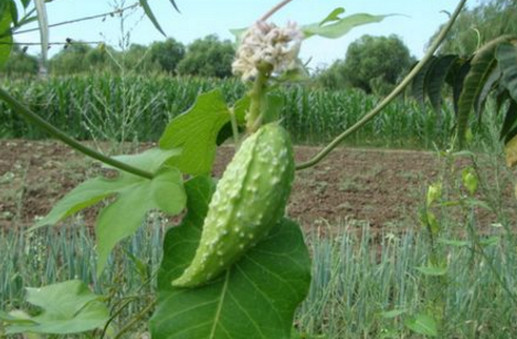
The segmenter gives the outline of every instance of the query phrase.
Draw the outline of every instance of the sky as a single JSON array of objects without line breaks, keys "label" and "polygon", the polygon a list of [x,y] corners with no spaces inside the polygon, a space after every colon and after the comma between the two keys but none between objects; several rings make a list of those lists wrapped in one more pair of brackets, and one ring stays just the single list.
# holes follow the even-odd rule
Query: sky
[{"label": "sky", "polygon": [[[330,64],[337,59],[344,59],[348,45],[365,34],[377,36],[388,36],[392,34],[399,36],[416,58],[422,57],[429,39],[449,17],[444,11],[451,13],[457,5],[457,1],[445,0],[371,0],[367,1],[347,0],[294,0],[270,19],[279,26],[284,25],[289,21],[294,21],[300,24],[308,24],[322,21],[334,8],[341,7],[345,9],[345,16],[357,13],[366,13],[378,15],[391,14],[398,14],[384,19],[381,23],[370,24],[356,28],[340,39],[328,39],[313,37],[304,41],[300,54],[301,60],[310,61],[309,66],[313,68],[323,67]],[[169,0],[147,0],[167,36],[186,44],[210,34],[216,34],[222,39],[233,39],[229,29],[249,26],[276,4],[279,0],[174,0],[182,13],[175,12]],[[126,12],[124,20],[117,16],[66,25],[50,29],[50,42],[63,42],[68,38],[85,41],[102,42],[116,47],[120,45],[121,38],[127,36],[129,42],[147,45],[154,41],[161,41],[167,38],[156,30],[140,7],[130,12]],[[125,7],[137,2],[137,0],[55,0],[47,4],[49,24],[109,12],[120,6]],[[17,42],[39,42],[38,32],[14,35]],[[50,57],[63,47],[53,46],[49,52]],[[478,5],[481,0],[471,0],[466,3],[471,7]],[[37,47],[31,47],[29,51],[34,54],[39,52]]]}]

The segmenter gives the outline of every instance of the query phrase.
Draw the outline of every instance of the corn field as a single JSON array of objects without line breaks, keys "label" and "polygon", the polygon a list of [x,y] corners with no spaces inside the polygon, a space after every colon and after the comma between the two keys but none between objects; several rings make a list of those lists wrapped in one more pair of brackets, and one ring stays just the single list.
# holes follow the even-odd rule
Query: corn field
[{"label": "corn field", "polygon": [[[230,105],[245,94],[246,88],[239,81],[232,79],[225,80],[177,77],[158,75],[154,76],[97,74],[49,78],[45,80],[31,79],[4,79],[2,85],[19,100],[48,121],[68,134],[80,140],[157,141],[166,123],[190,107],[198,94],[219,87]],[[327,142],[352,125],[377,104],[378,98],[356,90],[332,91],[312,88],[308,86],[289,86],[275,90],[285,103],[282,113],[282,121],[297,143],[320,144]],[[419,103],[408,97],[401,97],[393,102],[379,117],[346,140],[347,144],[361,146],[377,146],[431,149],[436,145],[442,148],[454,127],[454,114],[450,106],[444,105],[441,114],[437,114],[428,107]],[[0,138],[13,138],[41,139],[46,137],[45,133],[27,123],[4,103],[0,102]]]}]

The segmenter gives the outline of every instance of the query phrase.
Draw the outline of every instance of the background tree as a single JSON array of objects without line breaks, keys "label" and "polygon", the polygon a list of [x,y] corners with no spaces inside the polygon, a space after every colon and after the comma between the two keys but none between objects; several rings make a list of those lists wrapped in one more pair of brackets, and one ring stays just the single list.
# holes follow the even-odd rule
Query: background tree
[{"label": "background tree", "polygon": [[221,41],[214,35],[210,35],[204,38],[196,40],[188,46],[185,56],[178,65],[178,70],[179,74],[196,75],[200,76],[226,78],[232,76],[231,67],[235,52],[233,45],[229,40]]},{"label": "background tree", "polygon": [[[474,8],[464,10],[455,23],[439,50],[440,54],[448,54],[471,55],[481,46],[487,42],[499,36],[506,34],[517,34],[517,0],[492,0],[488,1],[484,1],[478,6]],[[442,27],[441,26],[429,41],[433,41]]]},{"label": "background tree", "polygon": [[319,77],[320,83],[329,88],[357,87],[363,90],[367,93],[375,92],[379,94],[384,94],[394,86],[402,75],[409,69],[414,60],[411,56],[408,49],[398,36],[392,35],[388,37],[377,37],[365,35],[351,44],[348,49],[345,60],[338,60],[327,70],[323,72]]},{"label": "background tree", "polygon": [[175,73],[178,63],[182,60],[185,55],[185,46],[181,43],[171,38],[166,39],[168,40],[163,41],[155,42],[151,44],[149,53],[151,61],[159,64],[162,70],[168,73]]},{"label": "background tree", "polygon": [[126,69],[134,70],[138,70],[138,73],[155,73],[162,72],[162,67],[157,61],[153,61],[151,57],[150,48],[146,46],[139,44],[131,44],[127,50],[122,54],[120,54],[122,61],[122,63]]},{"label": "background tree", "polygon": [[61,75],[73,74],[87,72],[105,71],[107,70],[114,71],[116,68],[112,59],[121,57],[119,52],[115,51],[112,47],[102,44],[94,48],[87,44],[82,43],[80,42],[73,42],[69,44],[49,60],[49,69],[52,74]]},{"label": "background tree", "polygon": [[9,58],[5,64],[0,70],[0,72],[8,76],[16,76],[37,75],[39,66],[37,57],[30,55],[26,53],[26,49],[22,48],[18,45],[13,45],[13,48],[9,57]]},{"label": "background tree", "polygon": [[85,61],[87,53],[93,49],[89,45],[78,42],[79,43],[72,43],[66,46],[49,60],[49,68],[52,74],[56,74],[63,75],[84,72],[88,70],[88,68]]},{"label": "background tree", "polygon": [[313,74],[316,84],[323,87],[327,89],[342,89],[350,86],[347,80],[343,71],[344,67],[344,60],[336,60],[332,65],[327,68],[320,68],[316,70]]},{"label": "background tree", "polygon": [[91,47],[85,44],[77,43],[73,43],[68,45],[55,55],[49,60],[49,68],[52,74],[69,74],[81,72],[86,70],[84,59],[85,59],[87,52],[91,50]]},{"label": "background tree", "polygon": [[[97,47],[89,49],[85,56],[85,68],[87,68],[87,71],[94,71],[101,70],[112,69],[114,65],[111,59],[112,57],[116,57],[118,53],[110,46],[109,46],[103,44]],[[111,55],[111,56],[107,53],[108,49]]]}]

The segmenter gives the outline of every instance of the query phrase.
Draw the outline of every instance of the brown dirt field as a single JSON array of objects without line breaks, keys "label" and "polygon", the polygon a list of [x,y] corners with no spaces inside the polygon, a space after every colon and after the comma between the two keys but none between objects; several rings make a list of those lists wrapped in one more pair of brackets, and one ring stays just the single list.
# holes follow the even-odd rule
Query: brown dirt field
[{"label": "brown dirt field", "polygon": [[[288,214],[302,223],[306,230],[324,228],[326,224],[365,222],[378,229],[405,229],[420,226],[418,211],[424,202],[426,186],[438,179],[445,162],[430,152],[399,150],[338,148],[317,165],[307,170],[298,171],[288,209]],[[85,179],[99,173],[99,166],[66,146],[54,141],[0,140],[0,228],[11,227],[25,227],[32,224],[36,216],[44,216],[58,199]],[[219,148],[213,173],[219,177],[233,153],[233,147],[226,146]],[[300,146],[295,148],[297,162],[308,159],[319,150],[315,147]],[[501,183],[506,194],[512,196],[505,208],[516,210],[512,184],[510,180]],[[487,212],[480,212],[481,220],[487,224],[497,222],[495,215]],[[87,224],[93,224],[95,214],[94,210],[84,214]],[[136,147],[141,150],[152,146],[148,144]]]}]

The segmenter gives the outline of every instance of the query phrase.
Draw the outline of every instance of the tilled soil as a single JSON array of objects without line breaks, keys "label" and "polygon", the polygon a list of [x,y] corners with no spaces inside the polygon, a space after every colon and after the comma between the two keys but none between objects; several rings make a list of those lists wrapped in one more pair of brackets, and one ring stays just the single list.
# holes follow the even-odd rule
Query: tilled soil
[{"label": "tilled soil", "polygon": [[[305,229],[313,229],[344,222],[368,223],[374,229],[419,227],[418,211],[423,206],[427,186],[439,178],[444,162],[431,152],[399,150],[339,148],[335,150],[320,163],[309,169],[298,171],[288,207],[288,214],[301,222]],[[0,140],[0,228],[11,227],[25,227],[32,224],[37,217],[44,216],[58,199],[85,179],[98,174],[100,170],[98,165],[60,143],[52,141]],[[214,168],[214,176],[220,176],[233,153],[232,146],[219,147]],[[295,149],[297,162],[301,162],[316,154],[319,148],[300,146]],[[97,212],[93,209],[83,214],[87,224],[92,226]],[[486,223],[495,222],[495,216],[488,213],[481,213]],[[140,150],[153,146],[147,143],[136,148]],[[513,192],[509,184],[506,191]]]}]

